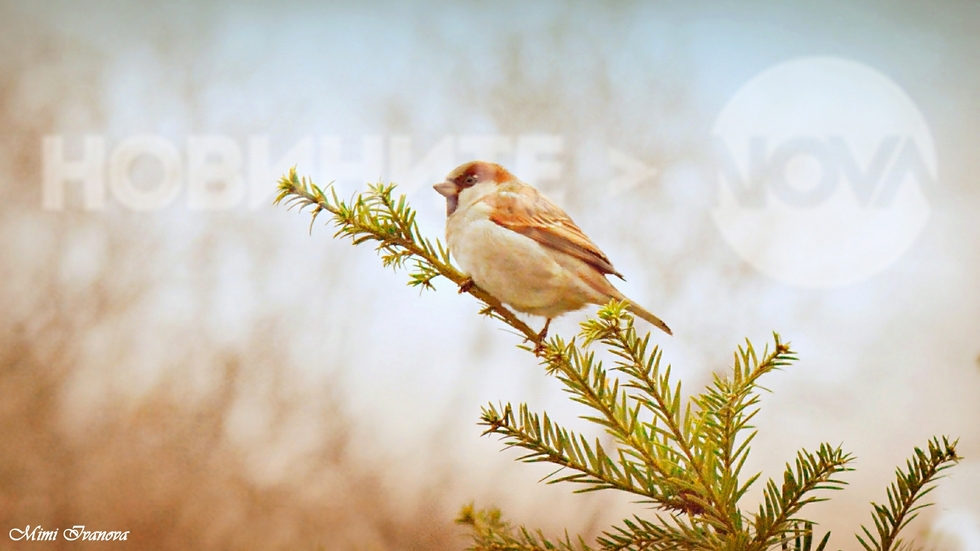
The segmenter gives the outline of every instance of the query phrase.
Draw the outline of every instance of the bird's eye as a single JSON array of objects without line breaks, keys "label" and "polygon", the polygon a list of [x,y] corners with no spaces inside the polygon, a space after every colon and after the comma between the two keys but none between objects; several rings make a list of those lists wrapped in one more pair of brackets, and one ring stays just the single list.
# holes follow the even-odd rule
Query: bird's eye
[{"label": "bird's eye", "polygon": [[466,178],[466,182],[470,184],[472,184],[476,182],[476,177],[471,175]]}]

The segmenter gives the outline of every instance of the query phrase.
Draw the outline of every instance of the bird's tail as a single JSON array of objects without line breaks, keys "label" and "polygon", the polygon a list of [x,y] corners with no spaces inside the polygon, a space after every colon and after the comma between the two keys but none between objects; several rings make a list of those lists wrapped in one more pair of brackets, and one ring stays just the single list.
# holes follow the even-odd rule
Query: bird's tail
[{"label": "bird's tail", "polygon": [[639,306],[634,302],[626,297],[617,289],[598,271],[593,269],[580,271],[580,275],[584,275],[583,280],[600,294],[594,299],[594,303],[599,304],[603,304],[610,299],[624,300],[628,302],[627,309],[637,316],[645,320],[663,331],[669,335],[673,335],[671,329],[660,319],[650,312]]},{"label": "bird's tail", "polygon": [[629,302],[627,309],[634,314],[645,320],[663,331],[669,335],[673,334],[670,328],[659,318],[650,312],[632,302]]}]

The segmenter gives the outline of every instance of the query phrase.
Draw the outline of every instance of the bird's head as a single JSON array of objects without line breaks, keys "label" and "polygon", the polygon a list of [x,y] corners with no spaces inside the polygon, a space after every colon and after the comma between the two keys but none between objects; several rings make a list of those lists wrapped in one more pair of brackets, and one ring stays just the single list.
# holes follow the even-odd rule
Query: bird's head
[{"label": "bird's head", "polygon": [[461,198],[464,205],[491,191],[498,185],[512,181],[516,178],[499,164],[482,161],[470,161],[459,166],[448,174],[445,181],[434,185],[434,189],[447,199],[447,216],[453,214],[459,205]]}]

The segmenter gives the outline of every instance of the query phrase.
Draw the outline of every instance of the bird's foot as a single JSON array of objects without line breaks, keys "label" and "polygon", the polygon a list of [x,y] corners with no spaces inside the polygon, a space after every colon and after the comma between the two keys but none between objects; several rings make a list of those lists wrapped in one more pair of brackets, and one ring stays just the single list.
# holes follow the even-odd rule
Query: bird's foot
[{"label": "bird's foot", "polygon": [[475,284],[471,277],[467,277],[459,286],[458,293],[462,294],[470,291]]},{"label": "bird's foot", "polygon": [[550,318],[549,318],[540,332],[533,338],[527,337],[525,342],[533,340],[535,342],[535,346],[533,352],[537,357],[542,357],[546,349],[546,339],[551,320]]},{"label": "bird's foot", "polygon": [[543,344],[548,334],[549,327],[552,320],[548,318],[542,330],[538,334],[538,340],[541,344],[539,346]]}]

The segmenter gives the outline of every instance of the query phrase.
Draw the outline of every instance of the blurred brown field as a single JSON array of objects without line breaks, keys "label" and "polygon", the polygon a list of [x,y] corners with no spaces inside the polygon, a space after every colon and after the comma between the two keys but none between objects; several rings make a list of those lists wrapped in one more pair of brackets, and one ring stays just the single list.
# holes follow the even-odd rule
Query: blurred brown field
[{"label": "blurred brown field", "polygon": [[[132,549],[458,549],[458,532],[450,522],[455,504],[445,503],[437,485],[407,508],[378,480],[384,457],[368,462],[350,456],[347,436],[350,424],[338,407],[339,390],[328,385],[304,386],[282,359],[283,350],[273,342],[288,333],[273,322],[256,325],[249,347],[229,347],[209,342],[189,328],[178,336],[181,344],[167,360],[166,372],[134,397],[108,363],[125,356],[127,326],[143,315],[141,307],[154,276],[128,264],[145,250],[146,242],[134,242],[125,222],[111,227],[108,257],[92,276],[93,283],[80,289],[60,282],[61,257],[51,253],[32,266],[29,289],[4,287],[0,335],[0,521],[6,528],[42,525],[46,530],[83,524],[90,530],[128,530],[128,541],[100,545]],[[72,233],[87,222],[70,220],[46,220],[52,250],[63,250]],[[53,544],[34,542],[3,543],[7,549],[75,549],[80,543],[62,540]],[[277,450],[295,449],[295,440],[302,440],[299,459],[276,466]],[[241,410],[254,406],[266,412],[267,418],[257,423]],[[25,180],[37,177],[35,170],[19,170]],[[107,339],[108,351],[92,340]],[[273,472],[255,472],[257,463]]]}]

